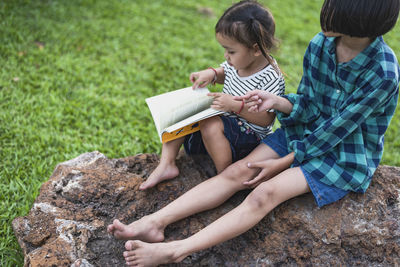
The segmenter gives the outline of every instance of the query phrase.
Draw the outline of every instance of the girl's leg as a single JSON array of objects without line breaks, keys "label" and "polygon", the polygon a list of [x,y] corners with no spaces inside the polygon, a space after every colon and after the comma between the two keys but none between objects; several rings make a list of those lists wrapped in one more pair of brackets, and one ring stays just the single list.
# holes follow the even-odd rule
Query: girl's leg
[{"label": "girl's leg", "polygon": [[218,175],[207,180],[196,186],[160,210],[128,225],[123,224],[116,219],[112,224],[108,226],[108,232],[113,234],[116,238],[123,239],[138,239],[149,242],[158,242],[164,239],[163,233],[165,228],[169,224],[196,213],[216,207],[224,202],[235,193],[248,187],[244,186],[243,182],[252,179],[259,171],[247,167],[247,163],[265,160],[275,158],[279,158],[278,154],[265,144],[260,144],[257,148],[252,151],[247,157],[231,165]]},{"label": "girl's leg", "polygon": [[184,141],[184,137],[179,138],[163,144],[160,162],[154,171],[150,175],[145,182],[142,183],[138,189],[143,190],[150,188],[154,186],[160,182],[169,179],[171,179],[179,175],[179,170],[175,163],[175,160]]},{"label": "girl's leg", "polygon": [[281,203],[289,199],[310,191],[305,178],[300,167],[288,169],[273,178],[257,186],[240,205],[211,224],[192,236],[186,239],[167,243],[147,243],[140,241],[127,241],[125,246],[127,250],[123,253],[128,265],[143,266],[149,266],[180,261],[190,254],[210,247],[233,238],[245,232],[254,226],[274,208]]},{"label": "girl's leg", "polygon": [[227,167],[232,163],[232,154],[229,142],[226,138],[224,134],[224,124],[219,116],[215,116],[201,122],[201,132],[203,143],[214,163],[218,174],[220,173]]}]

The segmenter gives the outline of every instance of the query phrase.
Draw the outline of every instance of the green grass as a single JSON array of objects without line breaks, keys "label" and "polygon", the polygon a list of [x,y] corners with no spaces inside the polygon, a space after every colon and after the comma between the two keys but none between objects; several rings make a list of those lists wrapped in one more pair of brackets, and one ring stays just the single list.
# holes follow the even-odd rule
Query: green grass
[{"label": "green grass", "polygon": [[[160,144],[149,112],[144,101],[146,97],[191,85],[188,79],[190,72],[217,65],[223,61],[223,51],[215,40],[213,29],[218,18],[232,1],[117,0],[31,0],[2,0],[0,7],[0,134],[0,266],[22,266],[23,258],[11,227],[11,219],[28,213],[42,183],[49,178],[57,163],[71,159],[85,152],[97,150],[112,158],[126,157],[140,153],[160,153]],[[273,54],[285,72],[288,92],[295,92],[302,73],[302,58],[308,42],[319,30],[319,10],[323,0],[270,0],[261,2],[268,4],[275,17],[277,25],[277,36],[281,41],[281,48]],[[399,116],[398,111],[387,133],[383,163],[400,166]],[[398,26],[384,39],[400,57],[400,33]],[[203,7],[211,8],[211,16],[202,11]]]}]

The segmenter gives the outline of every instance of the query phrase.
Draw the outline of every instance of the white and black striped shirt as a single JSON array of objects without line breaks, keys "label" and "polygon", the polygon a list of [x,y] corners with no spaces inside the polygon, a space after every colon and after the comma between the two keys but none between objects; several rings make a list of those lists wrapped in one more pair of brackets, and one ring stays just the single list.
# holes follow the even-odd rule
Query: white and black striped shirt
[{"label": "white and black striped shirt", "polygon": [[[240,77],[238,74],[236,69],[225,61],[225,62],[220,65],[224,68],[225,78],[223,92],[224,93],[234,96],[240,96],[244,95],[248,92],[254,90],[264,90],[273,93],[277,95],[284,95],[285,91],[285,83],[281,73],[278,73],[271,64],[266,67],[260,71],[250,76],[246,77]],[[260,126],[253,124],[242,118],[234,113],[227,112],[224,115],[232,117],[236,117],[246,125],[247,125],[258,134],[258,136],[262,139],[272,132],[272,127],[273,123],[265,127]]]}]

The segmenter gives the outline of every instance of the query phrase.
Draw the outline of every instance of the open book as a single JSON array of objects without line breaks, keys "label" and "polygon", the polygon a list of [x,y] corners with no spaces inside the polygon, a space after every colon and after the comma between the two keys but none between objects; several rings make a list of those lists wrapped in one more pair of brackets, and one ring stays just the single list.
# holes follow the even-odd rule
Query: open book
[{"label": "open book", "polygon": [[158,134],[162,143],[181,137],[194,132],[200,129],[199,124],[200,121],[213,116],[224,113],[223,111],[219,111],[211,108],[209,108],[214,98],[206,95],[210,91],[206,88],[200,88],[194,89],[188,87],[148,98],[145,100],[148,106],[152,115]]}]

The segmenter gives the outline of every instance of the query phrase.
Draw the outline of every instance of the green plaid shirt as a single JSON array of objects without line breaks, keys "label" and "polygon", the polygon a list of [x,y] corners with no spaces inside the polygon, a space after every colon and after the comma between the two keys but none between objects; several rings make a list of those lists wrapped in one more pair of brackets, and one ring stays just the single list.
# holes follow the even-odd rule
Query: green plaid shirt
[{"label": "green plaid shirt", "polygon": [[300,166],[313,177],[328,185],[333,185],[341,189],[359,192],[365,192],[382,157],[383,150],[384,134],[387,129],[396,107],[398,96],[400,69],[395,55],[391,49],[386,45],[381,37],[376,38],[366,49],[349,62],[337,64],[335,38],[327,38],[320,32],[310,43],[304,56],[303,75],[297,94],[290,94],[285,96],[293,105],[293,110],[288,116],[277,111],[277,116],[285,132],[288,143],[288,149],[295,152],[295,160],[292,166]]}]

